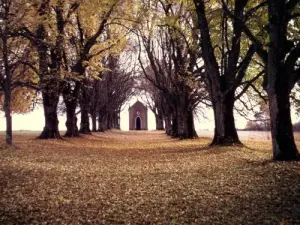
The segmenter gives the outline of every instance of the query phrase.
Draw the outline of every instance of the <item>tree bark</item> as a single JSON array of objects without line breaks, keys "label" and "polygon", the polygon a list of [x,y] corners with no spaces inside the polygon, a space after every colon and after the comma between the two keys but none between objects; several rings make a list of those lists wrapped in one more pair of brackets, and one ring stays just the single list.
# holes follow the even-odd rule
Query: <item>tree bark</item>
[{"label": "tree bark", "polygon": [[79,135],[79,133],[77,123],[76,109],[77,105],[77,101],[75,100],[71,101],[65,101],[66,109],[67,120],[66,121],[66,126],[67,130],[65,134],[65,137],[78,137]]},{"label": "tree bark", "polygon": [[85,79],[83,82],[84,82],[84,85],[82,87],[81,105],[81,117],[80,130],[79,132],[83,134],[91,134],[89,118],[90,107],[89,98],[88,82],[89,81]]},{"label": "tree bark", "polygon": [[[45,126],[41,134],[38,138],[41,139],[52,139],[54,138],[61,139],[61,138],[58,127],[59,121],[58,122],[57,107],[59,99],[59,95],[57,94],[57,90],[53,89],[48,89],[43,91],[42,95],[43,99],[44,114],[45,120]],[[55,83],[54,81],[54,87],[55,85],[56,81]]]},{"label": "tree bark", "polygon": [[12,145],[12,126],[11,107],[11,77],[8,59],[9,61],[8,51],[6,31],[6,26],[3,27],[5,27],[4,34],[2,39],[3,45],[3,58],[4,64],[5,76],[3,84],[4,88],[4,108],[6,120],[6,142],[8,145]]},{"label": "tree bark", "polygon": [[156,125],[156,130],[164,130],[164,126],[163,121],[164,123],[163,115],[163,111],[160,105],[161,105],[161,100],[159,99],[157,99],[153,102],[155,102],[154,115],[155,115]]},{"label": "tree bark", "polygon": [[190,108],[189,95],[186,88],[184,88],[177,97],[177,102],[176,106],[177,110],[177,121],[178,137],[181,139],[192,139],[198,137],[195,131],[194,126],[193,116],[193,112]]},{"label": "tree bark", "polygon": [[113,115],[113,125],[114,123],[113,128],[118,129],[120,129],[120,110],[116,110]]},{"label": "tree bark", "polygon": [[178,127],[177,116],[177,112],[175,112],[172,116],[172,126],[171,131],[172,129],[171,134],[171,136],[174,137],[178,137]]},{"label": "tree bark", "polygon": [[[6,93],[5,92],[4,108],[6,120],[6,144],[11,145],[12,145],[12,118],[11,114],[10,99],[10,93]],[[10,92],[10,90],[8,91]]]},{"label": "tree bark", "polygon": [[107,114],[105,113],[99,113],[98,122],[98,131],[103,132],[105,132],[107,129],[107,122],[108,124],[107,119]]},{"label": "tree bark", "polygon": [[198,138],[197,132],[196,132],[194,124],[194,117],[192,109],[191,111],[190,109],[187,113],[187,124],[189,136],[191,138]]},{"label": "tree bark", "polygon": [[224,96],[224,100],[219,99],[219,100],[213,102],[214,115],[215,119],[215,128],[214,137],[212,142],[211,145],[230,145],[241,144],[240,140],[239,140],[235,125],[233,110],[234,104],[234,93],[228,93],[228,94]]},{"label": "tree bark", "polygon": [[297,159],[298,153],[294,138],[290,112],[290,108],[289,93],[282,87],[278,87],[278,89],[269,88],[268,94],[270,107],[271,125],[272,142],[273,150],[273,160],[292,160]]},{"label": "tree bark", "polygon": [[179,95],[179,100],[177,106],[176,104],[177,110],[177,119],[176,117],[177,125],[177,137],[181,139],[189,138],[186,136],[188,136],[187,125],[186,121],[187,117],[186,112],[187,111],[186,108],[185,102],[182,101],[182,97],[180,96]]},{"label": "tree bark", "polygon": [[172,127],[171,116],[165,116],[165,124],[166,134],[169,136],[173,135],[172,134]]},{"label": "tree bark", "polygon": [[156,130],[164,130],[163,119],[162,115],[157,113],[155,114],[156,124]]},{"label": "tree bark", "polygon": [[285,6],[285,0],[275,0],[273,1],[268,1],[269,19],[269,34],[270,40],[268,56],[268,71],[267,75],[268,81],[267,90],[269,98],[269,102],[271,122],[272,143],[273,149],[273,160],[295,160],[299,155],[295,143],[292,126],[290,111],[290,105],[289,96],[294,83],[290,77],[292,74],[286,74],[286,69],[284,63],[285,55],[285,44],[287,41],[287,30]]},{"label": "tree bark", "polygon": [[65,84],[66,86],[64,87],[63,94],[63,98],[66,108],[66,113],[67,119],[65,124],[67,129],[65,135],[67,137],[77,137],[79,136],[79,132],[77,124],[77,118],[76,111],[81,85],[81,84],[78,80],[73,91],[71,87],[69,84]]}]

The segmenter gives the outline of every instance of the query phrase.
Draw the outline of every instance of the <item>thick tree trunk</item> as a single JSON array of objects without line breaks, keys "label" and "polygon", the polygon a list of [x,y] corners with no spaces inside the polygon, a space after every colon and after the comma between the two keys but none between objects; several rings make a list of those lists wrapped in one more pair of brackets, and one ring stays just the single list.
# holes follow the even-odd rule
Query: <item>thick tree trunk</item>
[{"label": "thick tree trunk", "polygon": [[164,130],[163,119],[163,117],[161,113],[157,113],[155,114],[156,124],[156,130]]},{"label": "thick tree trunk", "polygon": [[297,148],[295,144],[291,119],[290,110],[289,93],[284,88],[280,87],[278,91],[270,88],[268,92],[269,96],[271,123],[272,142],[273,148],[273,160],[293,160],[297,158],[298,154]]},{"label": "thick tree trunk", "polygon": [[[64,28],[62,18],[62,8],[63,0],[58,2],[59,7],[58,7],[56,12],[57,18],[57,24],[58,34],[56,40],[55,48],[49,49],[47,45],[44,43],[47,37],[45,25],[42,20],[38,26],[37,31],[37,37],[40,41],[37,47],[39,58],[39,69],[40,85],[42,89],[42,94],[44,111],[45,123],[44,129],[39,137],[41,139],[50,139],[57,138],[61,139],[58,127],[59,121],[58,122],[57,108],[59,100],[60,92],[59,88],[60,84],[62,64],[63,38],[63,30]],[[49,6],[49,2],[46,2],[41,5],[40,12],[40,16],[46,15]],[[51,63],[50,68],[51,70],[49,72],[49,51],[50,49]]]},{"label": "thick tree trunk", "polygon": [[63,94],[63,98],[66,108],[66,113],[67,119],[65,124],[67,129],[65,135],[67,137],[77,137],[79,136],[79,132],[77,124],[77,117],[76,112],[77,104],[81,86],[81,83],[77,81],[74,89],[73,91],[71,87],[69,84],[65,84],[66,86],[64,87]]},{"label": "thick tree trunk", "polygon": [[177,108],[177,113],[178,133],[178,137],[181,139],[189,139],[196,138],[197,136],[196,131],[195,133],[193,118],[193,113],[189,108],[190,103],[189,105],[188,92],[187,94],[185,90],[183,90],[181,95],[179,97],[178,95]]},{"label": "thick tree trunk", "polygon": [[90,125],[89,118],[89,114],[88,110],[84,109],[84,107],[82,107],[81,112],[81,119],[80,128],[79,132],[82,134],[91,134]]},{"label": "thick tree trunk", "polygon": [[98,119],[98,131],[103,132],[105,132],[107,129],[107,122],[108,124],[107,119],[107,114],[105,113],[100,113]]},{"label": "thick tree trunk", "polygon": [[120,129],[120,116],[118,115],[120,115],[119,111],[116,111],[113,115],[113,128],[118,129]]},{"label": "thick tree trunk", "polygon": [[67,120],[66,121],[66,126],[67,130],[65,134],[66,137],[78,137],[79,135],[79,133],[77,123],[76,109],[77,105],[76,100],[74,101],[65,101],[66,109]]},{"label": "thick tree trunk", "polygon": [[[52,89],[48,86],[49,89],[43,91],[42,95],[43,99],[44,114],[45,120],[45,126],[41,134],[38,138],[41,139],[52,139],[54,138],[61,139],[61,138],[58,127],[59,121],[58,122],[57,108],[59,97],[58,90],[54,88]],[[53,86],[56,86],[55,81]]]},{"label": "thick tree trunk", "polygon": [[90,103],[88,85],[88,81],[86,80],[84,80],[84,86],[82,86],[82,91],[81,102],[80,107],[81,105],[81,119],[80,128],[79,132],[83,134],[91,134],[89,118],[90,107]]},{"label": "thick tree trunk", "polygon": [[189,110],[187,114],[187,123],[189,138],[198,138],[197,132],[196,132],[194,124],[194,120],[193,111]]},{"label": "thick tree trunk", "polygon": [[[44,110],[45,124],[44,128],[42,132],[38,138],[43,139],[55,139],[53,138],[61,139],[58,127],[58,122],[57,107],[59,99],[59,81],[57,81],[54,74],[49,74],[47,54],[48,50],[47,46],[42,43],[38,44],[39,64],[39,70],[40,74],[42,91],[43,105]],[[37,33],[40,40],[44,40],[46,35],[44,25],[39,24]]]},{"label": "thick tree trunk", "polygon": [[221,100],[213,102],[214,115],[215,119],[215,128],[213,141],[212,141],[211,145],[230,145],[241,144],[240,140],[239,140],[235,125],[233,109],[234,105],[234,94],[232,94],[228,93],[225,97],[224,101],[221,101]]},{"label": "thick tree trunk", "polygon": [[171,121],[171,116],[166,116],[165,118],[165,122],[166,134],[169,136],[173,135],[172,134],[172,121],[171,123],[172,119]]},{"label": "thick tree trunk", "polygon": [[292,79],[290,78],[291,74],[287,73],[284,63],[284,60],[286,56],[285,50],[286,46],[285,45],[287,36],[286,23],[287,19],[285,17],[286,13],[285,8],[286,1],[282,0],[275,1],[268,1],[269,17],[269,34],[270,40],[268,56],[268,68],[267,75],[268,81],[267,90],[269,98],[269,103],[271,122],[272,143],[273,149],[273,160],[296,160],[299,155],[295,144],[292,127],[290,111],[290,104],[289,99],[290,91],[294,85]]},{"label": "thick tree trunk", "polygon": [[184,103],[183,106],[179,100],[179,104],[177,106],[177,131],[178,133],[177,137],[181,138],[179,139],[183,139],[187,138],[188,135],[186,119],[187,119],[186,111]]},{"label": "thick tree trunk", "polygon": [[171,130],[172,128],[171,135],[173,137],[178,137],[178,128],[177,115],[177,111],[176,113],[172,115],[172,126]]}]

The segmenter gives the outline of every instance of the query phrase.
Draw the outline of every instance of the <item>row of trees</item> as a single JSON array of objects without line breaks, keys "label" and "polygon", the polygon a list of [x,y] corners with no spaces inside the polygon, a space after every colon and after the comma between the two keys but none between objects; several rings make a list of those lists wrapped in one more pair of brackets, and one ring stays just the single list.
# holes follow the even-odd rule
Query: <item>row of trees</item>
[{"label": "row of trees", "polygon": [[[182,138],[193,138],[197,136],[194,126],[195,111],[199,105],[213,107],[215,123],[215,131],[212,145],[230,145],[241,144],[235,126],[234,109],[239,105],[247,106],[244,100],[246,95],[259,103],[265,89],[269,103],[274,159],[283,160],[295,159],[298,155],[293,135],[290,112],[290,97],[292,89],[299,80],[300,70],[299,60],[300,54],[299,19],[300,5],[299,0],[276,0],[272,1],[228,0],[209,1],[199,0],[104,0],[98,1],[70,0],[66,1],[60,0],[2,0],[0,5],[1,41],[1,82],[4,95],[4,108],[8,124],[7,141],[11,144],[11,94],[13,89],[22,87],[31,88],[41,94],[45,117],[45,126],[40,138],[61,138],[58,129],[57,108],[62,95],[67,118],[67,136],[71,137],[90,133],[89,117],[92,117],[92,131],[105,130],[111,127],[118,127],[118,114],[123,103],[131,97],[134,89],[145,92],[144,96],[150,96],[150,103],[157,120],[157,128],[162,130],[164,123],[167,135]],[[81,120],[80,129],[77,128],[77,108],[80,108]],[[27,91],[26,96],[37,96],[34,91]],[[135,71],[137,62],[140,71]]]},{"label": "row of trees", "polygon": [[[12,144],[12,127],[11,112],[18,112],[15,101],[23,105],[23,111],[28,110],[28,106],[33,98],[41,97],[44,110],[45,126],[39,138],[45,139],[52,138],[61,138],[58,128],[58,108],[60,100],[63,99],[63,109],[66,113],[67,120],[66,125],[67,130],[65,135],[69,137],[76,137],[79,133],[90,134],[89,116],[92,118],[93,131],[103,131],[112,127],[117,127],[119,123],[118,118],[121,106],[132,94],[132,89],[134,82],[131,71],[121,66],[126,60],[126,54],[120,56],[119,52],[127,52],[126,35],[121,28],[116,26],[120,12],[130,6],[120,1],[96,1],[32,0],[28,1],[16,0],[1,0],[0,4],[1,72],[1,80],[4,102],[3,108],[5,112],[7,127],[7,143]],[[77,116],[80,112],[81,119],[80,128],[77,127]],[[97,129],[97,119],[99,124]]]},{"label": "row of trees", "polygon": [[212,145],[228,145],[241,144],[235,126],[234,111],[237,101],[244,105],[244,94],[254,96],[259,103],[263,97],[263,88],[267,93],[267,100],[269,101],[274,159],[285,160],[297,158],[298,154],[293,135],[290,111],[290,96],[293,88],[300,77],[299,56],[300,58],[299,19],[300,3],[296,0],[253,1],[245,0],[238,0],[204,1],[200,0],[188,1],[177,1],[144,1],[140,4],[141,12],[146,16],[141,26],[135,31],[138,37],[140,49],[139,61],[145,78],[152,87],[147,86],[155,102],[162,102],[160,109],[165,120],[167,133],[176,137],[187,138],[194,137],[188,121],[194,110],[196,105],[200,103],[211,105],[214,111],[215,129]]},{"label": "row of trees", "polygon": [[[293,159],[297,158],[298,154],[294,139],[291,120],[290,109],[290,97],[291,91],[300,77],[299,56],[300,58],[300,42],[297,34],[293,35],[295,26],[299,25],[299,16],[298,12],[300,7],[298,0],[284,1],[286,0],[263,1],[246,12],[244,11],[250,2],[246,0],[234,1],[233,5],[234,9],[230,9],[230,4],[224,0],[222,0],[222,5],[223,11],[228,18],[232,19],[233,31],[235,26],[237,31],[232,34],[232,50],[226,55],[230,56],[232,54],[239,59],[238,55],[234,54],[235,50],[240,43],[233,40],[242,38],[238,34],[243,33],[251,44],[247,54],[253,55],[255,50],[262,64],[264,71],[264,89],[267,91],[270,109],[271,127],[273,150],[273,155],[274,159],[283,160]],[[208,23],[206,17],[206,10],[204,2],[194,0],[196,9],[201,36],[203,51],[208,51],[204,56],[204,62],[208,75],[213,81],[220,80],[214,75],[217,71],[218,67],[213,57],[213,47],[211,43]],[[264,26],[257,35],[249,26],[246,19],[253,15],[253,11],[264,10],[264,5],[267,5],[268,19]],[[262,40],[260,36],[262,32],[267,32],[268,39]],[[231,76],[224,74],[225,83],[237,83],[230,80],[228,82],[225,78]],[[264,44],[264,40],[269,42],[266,49]],[[212,86],[221,87],[217,83]],[[228,64],[233,61],[228,58]],[[214,107],[215,112],[218,113],[218,109]],[[263,18],[263,14],[259,19]],[[217,93],[221,92],[218,89]]]}]

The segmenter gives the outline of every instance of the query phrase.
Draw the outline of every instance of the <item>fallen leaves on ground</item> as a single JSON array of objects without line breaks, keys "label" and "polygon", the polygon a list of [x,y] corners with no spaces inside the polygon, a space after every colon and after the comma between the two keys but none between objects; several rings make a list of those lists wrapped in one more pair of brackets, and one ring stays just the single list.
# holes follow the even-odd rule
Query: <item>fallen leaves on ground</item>
[{"label": "fallen leaves on ground", "polygon": [[[37,140],[31,135],[20,135],[15,137],[14,146],[8,149],[1,147],[0,152],[0,224],[7,224],[172,224],[300,224],[300,162],[272,162],[271,157],[271,145],[267,142],[245,142],[245,147],[208,147],[210,139],[180,140],[167,138],[163,132],[126,132],[114,131],[76,138],[61,140]],[[0,142],[4,147],[4,136]]]}]

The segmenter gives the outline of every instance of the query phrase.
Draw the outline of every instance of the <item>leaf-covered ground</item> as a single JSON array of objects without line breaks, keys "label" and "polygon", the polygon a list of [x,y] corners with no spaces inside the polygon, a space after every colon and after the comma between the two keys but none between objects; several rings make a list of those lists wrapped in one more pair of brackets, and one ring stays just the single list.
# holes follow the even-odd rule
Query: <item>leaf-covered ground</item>
[{"label": "leaf-covered ground", "polygon": [[193,224],[300,224],[300,162],[272,162],[269,142],[245,142],[245,147],[228,147],[212,148],[208,147],[209,139],[203,139],[182,141],[167,138],[162,132],[124,132],[116,131],[60,141],[49,141],[35,140],[33,135],[15,136],[15,145],[9,149],[4,148],[4,136],[1,137],[0,160],[0,224]]}]

